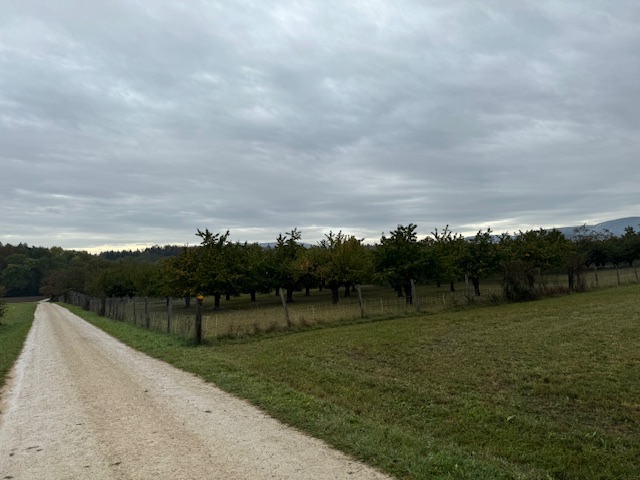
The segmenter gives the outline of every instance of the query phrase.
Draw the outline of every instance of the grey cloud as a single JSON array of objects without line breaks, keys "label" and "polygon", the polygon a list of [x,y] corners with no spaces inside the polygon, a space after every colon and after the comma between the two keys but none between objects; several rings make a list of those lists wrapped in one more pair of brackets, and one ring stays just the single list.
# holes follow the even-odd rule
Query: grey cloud
[{"label": "grey cloud", "polygon": [[639,7],[633,2],[437,2],[229,2],[119,1],[100,3],[67,0],[51,4],[29,0],[8,3],[0,20],[0,215],[3,219],[0,242],[21,237],[21,241],[79,247],[110,243],[193,243],[195,228],[235,229],[249,236],[240,240],[272,241],[278,233],[296,226],[318,238],[327,230],[352,229],[371,239],[401,223],[417,222],[425,232],[445,224],[466,229],[491,223],[512,230],[524,225],[559,226],[637,214],[638,101]]}]

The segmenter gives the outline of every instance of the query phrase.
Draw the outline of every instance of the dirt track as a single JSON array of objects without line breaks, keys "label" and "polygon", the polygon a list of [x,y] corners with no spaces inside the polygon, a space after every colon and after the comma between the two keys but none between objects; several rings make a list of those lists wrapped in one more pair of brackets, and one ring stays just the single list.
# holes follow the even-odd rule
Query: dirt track
[{"label": "dirt track", "polygon": [[255,408],[188,374],[133,350],[56,305],[41,302],[38,307],[34,323],[8,389],[3,396],[4,403],[0,420],[0,480],[70,479],[382,479],[387,477],[300,433],[277,422]]}]

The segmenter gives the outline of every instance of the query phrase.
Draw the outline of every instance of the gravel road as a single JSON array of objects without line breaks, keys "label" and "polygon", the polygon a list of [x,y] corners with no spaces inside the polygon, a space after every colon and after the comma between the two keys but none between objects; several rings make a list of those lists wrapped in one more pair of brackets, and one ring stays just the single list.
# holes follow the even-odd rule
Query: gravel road
[{"label": "gravel road", "polygon": [[123,479],[388,479],[384,475],[349,458],[319,441],[281,424],[254,407],[189,374],[131,349],[56,304],[39,303],[33,326],[2,398],[3,402],[0,418],[0,480]]}]

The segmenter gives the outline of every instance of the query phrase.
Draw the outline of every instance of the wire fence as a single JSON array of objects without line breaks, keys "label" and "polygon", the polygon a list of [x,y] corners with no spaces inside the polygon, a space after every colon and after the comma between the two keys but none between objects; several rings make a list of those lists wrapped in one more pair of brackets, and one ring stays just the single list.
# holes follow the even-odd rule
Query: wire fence
[{"label": "wire fence", "polygon": [[[360,319],[375,319],[411,315],[417,313],[434,313],[475,303],[497,303],[503,301],[504,293],[501,284],[490,284],[482,286],[482,296],[476,297],[468,284],[463,284],[454,291],[435,290],[415,291],[411,305],[403,297],[379,295],[379,290],[373,290],[377,295],[367,292],[342,299],[335,305],[329,300],[318,300],[280,304],[269,301],[237,303],[215,310],[212,298],[205,298],[200,311],[202,338],[220,338],[254,334],[284,329],[291,329],[322,324],[345,322]],[[196,299],[188,299],[128,297],[118,298],[113,297],[103,298],[92,297],[79,292],[69,292],[63,301],[109,318],[130,323],[154,331],[176,335],[185,338],[195,338],[198,311]],[[607,287],[638,282],[637,269],[629,268],[619,270],[609,269],[598,272],[590,271],[585,274],[584,283],[587,288]],[[538,289],[567,289],[567,275],[544,275],[539,280]]]},{"label": "wire fence", "polygon": [[[243,335],[249,335],[277,330],[348,321],[365,318],[372,319],[413,314],[417,312],[432,313],[467,304],[471,301],[485,301],[493,295],[501,295],[501,288],[485,288],[481,299],[475,300],[464,292],[447,292],[413,297],[413,304],[408,304],[405,297],[357,298],[342,298],[336,305],[327,300],[310,303],[288,303],[285,308],[281,305],[255,303],[249,307],[235,309],[227,307],[215,310],[211,307],[212,300],[204,299],[202,313],[202,338],[218,338]],[[135,297],[112,297],[104,298],[92,297],[79,292],[71,292],[64,298],[65,302],[114,320],[127,322],[150,330],[172,334],[186,338],[195,337],[196,316],[195,299],[186,302],[182,299],[167,299]],[[191,307],[185,308],[182,303],[189,303]]]}]

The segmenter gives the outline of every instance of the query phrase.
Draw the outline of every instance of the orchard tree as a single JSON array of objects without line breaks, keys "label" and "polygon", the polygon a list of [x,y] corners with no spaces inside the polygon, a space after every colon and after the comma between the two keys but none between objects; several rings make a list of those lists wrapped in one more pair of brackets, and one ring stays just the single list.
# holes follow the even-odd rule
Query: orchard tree
[{"label": "orchard tree", "polygon": [[250,294],[252,303],[256,301],[256,293],[265,289],[269,282],[269,255],[267,251],[257,243],[250,244],[246,243],[237,246],[237,252],[239,256],[238,266],[240,275],[240,291]]},{"label": "orchard tree", "polygon": [[519,233],[515,235],[503,234],[500,240],[500,245],[502,256],[502,265],[504,269],[504,284],[505,294],[508,299],[514,301],[523,301],[537,298],[540,293],[540,289],[545,287],[544,274],[553,269],[559,269],[563,267],[566,239],[562,233],[557,230],[538,229]]},{"label": "orchard tree", "polygon": [[332,293],[332,302],[336,305],[339,301],[339,287],[344,286],[346,296],[351,286],[359,284],[369,274],[371,262],[369,250],[363,245],[362,241],[353,236],[346,236],[341,231],[336,234],[329,232],[319,244],[317,250],[321,260],[318,270],[320,276]]},{"label": "orchard tree", "polygon": [[300,270],[297,262],[300,256],[305,249],[301,242],[301,232],[294,228],[293,230],[277,237],[272,259],[273,261],[273,280],[276,288],[284,288],[286,292],[286,298],[287,302],[293,301],[293,293],[300,284]]},{"label": "orchard tree", "polygon": [[200,247],[183,247],[183,251],[180,255],[166,260],[161,263],[161,269],[167,284],[167,296],[184,298],[185,302],[185,308],[189,308],[191,297],[201,293],[201,287],[198,283],[198,264],[199,262],[196,249]]},{"label": "orchard tree", "polygon": [[635,231],[633,227],[629,226],[625,228],[625,232],[621,239],[621,258],[631,267],[633,267],[636,279],[638,282],[637,262],[640,258],[640,232]]},{"label": "orchard tree", "polygon": [[478,231],[476,235],[465,243],[462,255],[461,263],[464,271],[473,285],[475,295],[480,297],[480,279],[485,278],[497,271],[499,264],[499,255],[498,246],[494,239],[490,227],[486,232]]},{"label": "orchard tree", "polygon": [[440,233],[437,228],[431,233],[432,237],[427,237],[424,241],[430,254],[430,258],[433,264],[432,272],[435,276],[438,288],[443,280],[448,283],[452,292],[455,291],[454,282],[460,278],[463,274],[462,268],[465,246],[464,238],[460,235],[452,232],[447,225]]},{"label": "orchard tree", "polygon": [[305,290],[305,296],[310,296],[310,291],[312,287],[320,286],[320,277],[319,266],[323,259],[321,254],[318,250],[318,247],[310,247],[301,251],[294,263],[295,275],[298,279],[300,284]]},{"label": "orchard tree", "polygon": [[229,230],[224,234],[214,234],[207,229],[203,232],[198,229],[196,236],[203,238],[200,247],[196,249],[197,264],[196,269],[196,286],[201,294],[212,294],[214,298],[214,309],[219,310],[221,295],[239,290],[241,275],[239,265],[240,258],[238,246],[233,244],[229,241]]},{"label": "orchard tree", "polygon": [[594,270],[596,285],[599,283],[598,273],[598,269],[605,266],[608,263],[612,261],[612,255],[611,246],[608,241],[610,236],[605,233],[591,230],[585,225],[574,229],[573,241],[576,245],[578,252],[581,253],[585,263],[585,266]]},{"label": "orchard tree", "polygon": [[412,304],[411,281],[420,279],[424,272],[424,259],[421,245],[418,241],[416,231],[417,225],[411,223],[406,226],[400,225],[387,236],[383,234],[374,254],[374,261],[375,271],[396,290],[400,297],[404,289],[407,304]]}]

